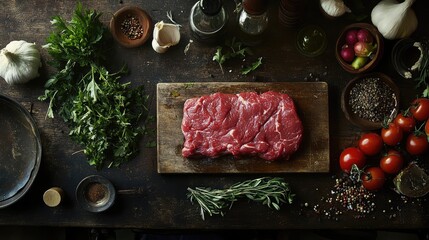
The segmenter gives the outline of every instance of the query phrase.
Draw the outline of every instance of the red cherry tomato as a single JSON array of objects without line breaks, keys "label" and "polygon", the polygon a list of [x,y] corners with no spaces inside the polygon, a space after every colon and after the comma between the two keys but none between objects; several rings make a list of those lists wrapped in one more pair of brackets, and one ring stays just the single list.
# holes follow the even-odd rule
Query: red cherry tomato
[{"label": "red cherry tomato", "polygon": [[351,147],[344,149],[340,156],[340,166],[343,171],[349,173],[353,164],[356,164],[358,168],[362,168],[365,166],[366,160],[365,156],[362,151],[358,148],[354,147]]},{"label": "red cherry tomato", "polygon": [[426,152],[429,148],[429,144],[427,138],[427,137],[425,134],[417,135],[414,133],[413,133],[409,135],[406,141],[406,149],[409,154],[414,155],[420,155]]},{"label": "red cherry tomato", "polygon": [[403,134],[402,130],[399,126],[394,123],[389,123],[388,127],[387,128],[383,128],[381,132],[381,136],[385,144],[392,146],[394,146],[398,144],[402,140]]},{"label": "red cherry tomato", "polygon": [[403,131],[405,133],[409,133],[415,129],[416,123],[415,119],[411,116],[405,116],[401,113],[399,113],[394,120],[394,123],[400,127]]},{"label": "red cherry tomato", "polygon": [[358,143],[359,147],[359,148],[365,155],[372,156],[377,154],[381,152],[383,145],[383,141],[380,135],[376,133],[366,133],[361,136],[361,137]]},{"label": "red cherry tomato", "polygon": [[410,109],[410,111],[415,119],[419,121],[426,121],[429,117],[429,99],[427,98],[416,98],[412,103]]},{"label": "red cherry tomato", "polygon": [[386,156],[383,156],[380,161],[380,167],[385,173],[390,174],[395,174],[399,172],[402,168],[404,163],[404,159],[401,154],[401,153],[395,150],[389,150]]},{"label": "red cherry tomato", "polygon": [[382,169],[378,167],[370,167],[365,170],[361,177],[363,186],[368,190],[371,191],[375,191],[379,190],[383,187],[386,180],[385,175]]}]

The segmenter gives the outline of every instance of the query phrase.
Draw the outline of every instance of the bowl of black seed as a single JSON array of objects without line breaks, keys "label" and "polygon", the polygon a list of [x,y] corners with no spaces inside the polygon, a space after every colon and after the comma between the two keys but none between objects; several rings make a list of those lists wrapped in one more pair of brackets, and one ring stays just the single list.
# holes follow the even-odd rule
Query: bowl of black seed
[{"label": "bowl of black seed", "polygon": [[130,48],[137,47],[143,45],[148,39],[152,33],[152,22],[151,18],[147,12],[140,8],[135,6],[125,6],[117,11],[113,16],[110,22],[110,30],[115,40],[120,44],[125,47]]},{"label": "bowl of black seed", "polygon": [[369,73],[352,79],[345,87],[342,92],[341,99],[341,107],[347,119],[353,124],[364,130],[373,130],[382,128],[382,124],[385,119],[393,119],[399,111],[399,96],[400,92],[398,87],[389,76],[381,73]]}]

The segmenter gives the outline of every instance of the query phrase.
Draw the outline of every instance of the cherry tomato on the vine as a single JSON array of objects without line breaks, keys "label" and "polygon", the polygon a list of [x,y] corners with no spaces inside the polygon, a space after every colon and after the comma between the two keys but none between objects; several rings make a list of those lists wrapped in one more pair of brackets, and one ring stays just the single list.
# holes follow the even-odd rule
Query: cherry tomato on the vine
[{"label": "cherry tomato on the vine", "polygon": [[389,123],[387,128],[382,128],[381,132],[381,136],[385,144],[392,146],[394,146],[401,142],[403,136],[403,132],[402,130],[397,124],[393,123]]},{"label": "cherry tomato on the vine", "polygon": [[402,168],[404,164],[404,159],[400,152],[399,152],[395,150],[389,150],[387,154],[388,155],[383,156],[380,161],[380,167],[385,173],[390,174],[395,174],[399,172]]},{"label": "cherry tomato on the vine", "polygon": [[411,104],[410,111],[415,119],[419,121],[426,121],[429,117],[429,99],[427,98],[416,98]]},{"label": "cherry tomato on the vine", "polygon": [[420,155],[424,153],[429,149],[429,145],[426,134],[418,134],[412,133],[407,137],[406,144],[406,149],[409,154],[414,155]]},{"label": "cherry tomato on the vine", "polygon": [[363,186],[368,190],[373,191],[379,190],[383,187],[386,180],[385,175],[382,169],[378,167],[371,167],[366,169],[365,169],[363,174],[361,176]]},{"label": "cherry tomato on the vine", "polygon": [[415,129],[416,123],[415,119],[411,116],[408,116],[401,113],[400,113],[395,117],[394,122],[396,124],[402,129],[404,133],[409,133]]},{"label": "cherry tomato on the vine", "polygon": [[354,147],[351,147],[344,149],[341,154],[340,157],[339,162],[340,160],[340,166],[343,171],[349,173],[351,169],[353,164],[356,164],[359,169],[360,167],[360,169],[364,167],[366,163],[366,158],[364,154],[359,148]]},{"label": "cherry tomato on the vine", "polygon": [[366,133],[362,135],[358,142],[359,148],[365,155],[372,156],[377,154],[381,152],[383,145],[383,141],[380,135],[376,133]]}]

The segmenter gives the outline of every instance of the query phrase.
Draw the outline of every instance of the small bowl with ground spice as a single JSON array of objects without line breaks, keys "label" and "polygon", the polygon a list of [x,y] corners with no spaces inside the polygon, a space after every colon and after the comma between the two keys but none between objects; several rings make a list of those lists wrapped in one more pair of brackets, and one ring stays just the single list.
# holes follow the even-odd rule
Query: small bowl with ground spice
[{"label": "small bowl with ground spice", "polygon": [[93,212],[101,212],[106,210],[112,206],[115,200],[116,194],[115,189],[112,183],[107,179],[101,176],[97,175],[92,175],[83,179],[78,185],[76,191],[76,197],[78,202],[82,208],[88,211]]},{"label": "small bowl with ground spice", "polygon": [[123,46],[129,48],[137,47],[143,45],[149,38],[153,31],[152,26],[152,21],[150,16],[142,9],[138,7],[134,6],[127,6],[118,10],[113,16],[110,22],[110,30],[115,40]]},{"label": "small bowl with ground spice", "polygon": [[399,89],[389,76],[381,73],[370,73],[362,75],[351,80],[345,87],[342,92],[341,99],[341,107],[346,117],[350,122],[364,130],[370,130],[381,129],[384,118],[393,118],[399,110]]}]

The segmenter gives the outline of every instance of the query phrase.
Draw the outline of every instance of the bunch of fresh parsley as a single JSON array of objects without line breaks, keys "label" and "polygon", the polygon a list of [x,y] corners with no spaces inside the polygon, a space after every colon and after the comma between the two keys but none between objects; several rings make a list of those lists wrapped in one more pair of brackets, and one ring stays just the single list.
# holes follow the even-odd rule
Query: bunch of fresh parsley
[{"label": "bunch of fresh parsley", "polygon": [[103,66],[102,62],[105,57],[104,49],[107,30],[99,20],[100,14],[93,10],[84,9],[79,2],[69,23],[59,16],[53,18],[52,22],[54,30],[47,39],[46,47],[53,59],[50,63],[59,70],[53,77],[46,82],[44,94],[38,98],[43,101],[49,101],[47,116],[53,118],[55,110],[68,125],[70,129],[69,136],[84,147],[83,151],[87,157],[90,165],[94,165],[99,169],[105,166],[117,166],[131,159],[137,153],[139,137],[143,131],[143,127],[137,126],[141,118],[147,111],[145,105],[148,98],[144,95],[143,86],[132,89],[129,83],[120,83],[119,79],[126,72],[125,67],[115,73],[111,73]]}]

